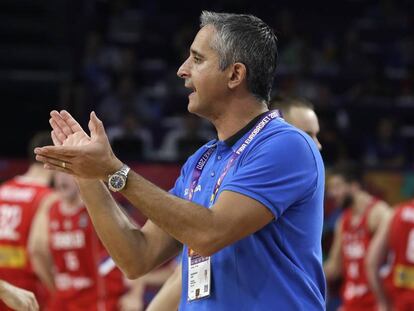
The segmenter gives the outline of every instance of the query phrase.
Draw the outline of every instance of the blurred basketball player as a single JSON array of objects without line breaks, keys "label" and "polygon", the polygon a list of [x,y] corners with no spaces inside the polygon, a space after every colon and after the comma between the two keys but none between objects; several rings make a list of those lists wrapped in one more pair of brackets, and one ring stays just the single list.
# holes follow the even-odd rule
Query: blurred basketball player
[{"label": "blurred basketball player", "polygon": [[337,204],[345,209],[338,221],[336,225],[334,240],[328,258],[325,263],[324,268],[327,281],[331,281],[342,276],[343,277],[342,292],[342,306],[340,311],[377,310],[376,300],[369,286],[366,274],[364,261],[366,257],[371,240],[381,226],[387,222],[391,214],[388,204],[374,197],[362,188],[362,178],[360,172],[356,167],[349,166],[334,169],[329,175],[327,183],[327,195],[331,197]]},{"label": "blurred basketball player", "polygon": [[[367,272],[370,284],[380,306],[382,311],[407,311],[414,310],[414,199],[400,204],[395,207],[394,213],[388,224],[381,227],[379,233],[373,241],[367,257]],[[388,266],[385,270],[386,274],[383,280],[380,276],[380,266],[386,258],[388,254]]]},{"label": "blurred basketball player", "polygon": [[[38,211],[44,209],[53,199],[52,191],[49,186],[51,181],[52,172],[43,168],[43,165],[35,161],[33,153],[33,148],[51,143],[50,132],[44,132],[42,133],[37,133],[31,140],[28,147],[28,154],[30,161],[30,165],[27,171],[22,175],[17,176],[3,183],[0,188],[0,278],[17,287],[33,292],[41,306],[44,302],[45,296],[45,291],[34,272],[33,273],[31,258],[29,257],[27,247],[29,236],[33,230],[32,226],[32,222]],[[1,301],[0,303],[0,310],[9,310]]]},{"label": "blurred basketball player", "polygon": [[[127,292],[123,275],[109,256],[95,232],[90,219],[81,199],[78,187],[73,177],[65,173],[55,173],[54,181],[56,190],[59,195],[59,200],[53,203],[49,210],[38,217],[34,225],[36,233],[30,241],[30,246],[37,250],[33,254],[34,260],[43,268],[35,271],[40,275],[45,271],[49,271],[48,275],[52,275],[53,279],[49,282],[53,284],[54,290],[51,301],[48,306],[47,310],[68,310],[72,311],[79,310],[99,311],[104,310],[141,311],[141,293]],[[46,262],[43,258],[49,258]],[[47,279],[47,275],[41,278]],[[125,293],[128,299],[124,298]],[[49,261],[51,265],[47,266]]]}]

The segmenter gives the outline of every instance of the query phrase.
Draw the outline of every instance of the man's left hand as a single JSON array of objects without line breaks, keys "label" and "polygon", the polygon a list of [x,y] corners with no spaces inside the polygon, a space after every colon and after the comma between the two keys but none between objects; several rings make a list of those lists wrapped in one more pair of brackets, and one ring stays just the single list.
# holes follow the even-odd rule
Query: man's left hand
[{"label": "man's left hand", "polygon": [[65,172],[83,178],[106,180],[108,175],[113,173],[121,167],[122,163],[114,154],[111,147],[103,125],[94,112],[91,113],[88,126],[91,134],[89,137],[79,124],[68,112],[63,110],[62,112],[52,111],[50,122],[52,129],[51,135],[55,146],[47,146],[35,149],[36,157],[37,160],[44,163],[45,168]]}]

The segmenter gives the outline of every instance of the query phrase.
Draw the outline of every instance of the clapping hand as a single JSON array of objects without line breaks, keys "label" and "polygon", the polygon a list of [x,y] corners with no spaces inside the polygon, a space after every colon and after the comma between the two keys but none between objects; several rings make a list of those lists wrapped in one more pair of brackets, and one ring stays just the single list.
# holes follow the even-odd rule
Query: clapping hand
[{"label": "clapping hand", "polygon": [[47,146],[35,149],[36,157],[37,160],[44,163],[45,168],[65,172],[83,178],[106,180],[107,176],[117,170],[122,166],[122,162],[114,155],[103,125],[94,112],[90,113],[90,120],[88,125],[90,132],[90,136],[84,131],[80,125],[66,110],[60,112],[56,111],[51,112],[50,124],[52,128],[51,135],[55,146]]}]

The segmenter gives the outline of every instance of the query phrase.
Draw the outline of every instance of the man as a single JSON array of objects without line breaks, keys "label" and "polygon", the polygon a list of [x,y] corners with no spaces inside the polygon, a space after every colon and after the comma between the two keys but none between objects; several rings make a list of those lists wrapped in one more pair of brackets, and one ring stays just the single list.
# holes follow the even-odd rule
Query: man
[{"label": "man", "polygon": [[[52,111],[52,135],[55,145],[36,149],[37,159],[45,163],[46,168],[68,172],[76,176],[84,200],[100,237],[116,262],[131,279],[144,274],[178,253],[183,243],[181,310],[265,310],[277,307],[284,310],[320,310],[324,308],[325,283],[321,263],[321,239],[323,207],[324,169],[321,157],[314,143],[307,135],[280,119],[276,112],[269,112],[267,106],[276,62],[276,38],[270,28],[258,18],[248,15],[225,14],[202,12],[201,27],[190,48],[190,55],[178,70],[178,75],[185,80],[185,86],[190,89],[188,110],[211,121],[217,130],[218,138],[202,147],[186,162],[173,189],[166,193],[126,167],[112,152],[101,122],[92,111],[90,123],[91,137],[87,135],[75,120],[66,112]],[[107,181],[112,190],[119,191],[150,220],[140,231],[122,214],[102,181]]]},{"label": "man", "polygon": [[273,98],[270,105],[270,109],[279,109],[281,112],[283,117],[287,122],[300,129],[306,133],[313,139],[319,150],[323,149],[317,137],[318,136],[320,129],[318,118],[314,110],[313,104],[307,100],[303,98],[295,97],[282,97],[278,96]]},{"label": "man", "polygon": [[[34,293],[41,305],[44,298],[45,292],[33,271],[32,267],[32,263],[28,254],[27,246],[29,237],[32,231],[32,222],[38,211],[44,209],[54,198],[49,185],[51,181],[51,172],[43,168],[42,165],[35,161],[33,154],[33,148],[52,142],[48,132],[42,132],[35,135],[31,140],[28,147],[28,152],[30,159],[30,167],[23,175],[17,176],[8,181],[4,182],[0,187],[0,279],[4,280],[18,287],[25,289]],[[0,310],[7,309],[0,301]],[[43,298],[39,296],[43,294]]]},{"label": "man", "polygon": [[0,300],[4,302],[7,306],[13,310],[22,310],[35,311],[39,310],[39,306],[33,293],[23,289],[16,287],[5,281],[0,280]]},{"label": "man", "polygon": [[[405,311],[414,310],[414,199],[396,206],[392,217],[388,223],[379,229],[379,232],[373,241],[368,254],[366,264],[368,277],[370,284],[379,304],[383,311]],[[389,266],[385,268],[390,272],[386,275],[384,281],[380,276],[380,266],[389,254]]]},{"label": "man", "polygon": [[[301,98],[276,96],[271,100],[269,108],[272,109],[278,109],[281,113],[285,121],[300,129],[309,135],[314,141],[319,150],[322,148],[317,136],[320,130],[317,116],[311,103],[305,99]],[[177,310],[181,294],[181,268],[180,265],[168,279],[151,302],[146,311],[156,311]]]},{"label": "man", "polygon": [[362,188],[360,172],[356,167],[350,166],[336,168],[330,173],[327,184],[327,188],[328,196],[332,198],[338,206],[342,206],[344,210],[336,225],[334,240],[328,258],[325,263],[324,268],[327,281],[332,281],[342,276],[343,278],[342,295],[342,307],[340,311],[377,310],[375,298],[370,289],[367,279],[364,262],[372,238],[383,224],[386,223],[390,215],[390,210],[388,205],[374,197]]},{"label": "man", "polygon": [[83,204],[76,182],[73,177],[65,173],[57,172],[54,177],[54,185],[60,200],[55,200],[48,210],[38,215],[36,220],[33,224],[34,232],[30,240],[30,248],[35,250],[32,254],[32,260],[37,263],[35,271],[43,281],[51,274],[54,278],[47,283],[53,284],[50,302],[46,310],[108,310],[139,311],[143,309],[140,304],[142,292],[138,282],[132,282],[131,290],[127,292],[122,272],[117,268],[98,238],[91,223],[86,209]]}]

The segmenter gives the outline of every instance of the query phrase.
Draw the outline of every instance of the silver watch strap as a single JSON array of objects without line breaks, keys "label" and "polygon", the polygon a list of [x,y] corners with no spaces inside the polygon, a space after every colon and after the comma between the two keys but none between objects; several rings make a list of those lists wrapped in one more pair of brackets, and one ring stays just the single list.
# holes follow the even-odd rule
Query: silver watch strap
[{"label": "silver watch strap", "polygon": [[130,170],[130,167],[125,164],[123,164],[123,166],[116,172],[119,173],[125,176],[126,178]]}]

